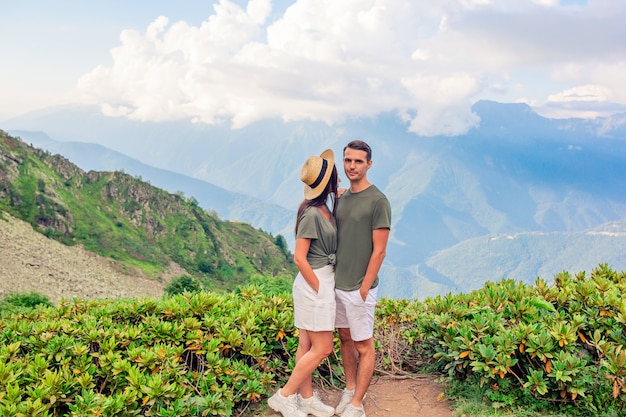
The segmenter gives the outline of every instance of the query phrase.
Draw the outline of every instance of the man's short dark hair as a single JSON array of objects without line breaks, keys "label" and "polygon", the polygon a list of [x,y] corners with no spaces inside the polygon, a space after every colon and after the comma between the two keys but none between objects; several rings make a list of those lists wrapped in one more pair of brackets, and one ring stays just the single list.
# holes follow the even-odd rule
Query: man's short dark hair
[{"label": "man's short dark hair", "polygon": [[353,140],[346,145],[343,150],[344,154],[347,148],[364,151],[366,152],[366,159],[368,163],[371,159],[371,156],[372,152],[370,147],[366,142],[359,140]]}]

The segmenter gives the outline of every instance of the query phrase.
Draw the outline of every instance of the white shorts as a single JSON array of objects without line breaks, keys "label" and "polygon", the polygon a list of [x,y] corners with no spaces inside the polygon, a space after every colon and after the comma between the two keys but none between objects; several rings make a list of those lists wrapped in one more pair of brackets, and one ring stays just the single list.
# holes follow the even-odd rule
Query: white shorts
[{"label": "white shorts", "polygon": [[359,290],[351,291],[335,290],[337,308],[336,309],[335,328],[349,328],[352,340],[357,341],[361,341],[369,339],[373,337],[374,321],[374,312],[377,300],[377,291],[378,287],[370,289],[365,302],[361,297]]},{"label": "white shorts", "polygon": [[296,277],[293,284],[294,320],[294,325],[298,328],[311,331],[334,331],[336,305],[334,289],[335,284],[334,275],[334,265],[327,265],[314,271],[320,283],[318,292],[315,292],[300,273]]}]

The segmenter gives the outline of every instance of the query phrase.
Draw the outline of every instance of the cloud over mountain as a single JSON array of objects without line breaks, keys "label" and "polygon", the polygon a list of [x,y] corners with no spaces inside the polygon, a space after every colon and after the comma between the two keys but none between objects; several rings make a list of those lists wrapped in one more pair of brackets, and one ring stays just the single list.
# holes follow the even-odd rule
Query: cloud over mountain
[{"label": "cloud over mountain", "polygon": [[[260,120],[279,117],[286,121],[308,120],[341,123],[352,117],[367,117],[389,112],[397,113],[406,121],[408,130],[423,136],[463,134],[480,122],[470,105],[479,97],[509,98],[531,104],[539,113],[553,117],[577,116],[592,117],[626,110],[626,50],[612,46],[626,42],[623,26],[626,3],[610,1],[575,1],[489,2],[481,0],[447,1],[361,0],[357,1],[297,0],[277,15],[270,0],[252,0],[243,6],[224,0],[214,5],[213,13],[197,26],[181,21],[171,22],[164,15],[157,18],[143,31],[132,29],[122,31],[119,45],[111,49],[112,65],[100,65],[83,76],[78,85],[84,99],[100,104],[105,114],[145,121],[189,119],[206,124],[224,123],[238,129]],[[547,83],[554,83],[547,95],[536,92]]]}]

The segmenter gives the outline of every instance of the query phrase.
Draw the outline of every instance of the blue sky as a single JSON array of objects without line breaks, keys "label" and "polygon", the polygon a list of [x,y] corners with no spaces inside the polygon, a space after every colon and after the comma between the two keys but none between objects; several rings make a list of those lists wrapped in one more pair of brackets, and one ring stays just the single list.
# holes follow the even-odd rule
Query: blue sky
[{"label": "blue sky", "polygon": [[351,117],[366,117],[393,110],[406,120],[408,129],[421,135],[460,134],[477,122],[470,105],[480,99],[527,103],[546,117],[598,117],[626,111],[626,0],[352,0],[244,1],[157,0],[69,1],[20,0],[0,2],[0,121],[49,106],[71,103],[97,103],[107,115],[144,120],[191,119],[200,123],[228,123],[235,128],[272,116],[290,120],[308,119],[336,123]]}]

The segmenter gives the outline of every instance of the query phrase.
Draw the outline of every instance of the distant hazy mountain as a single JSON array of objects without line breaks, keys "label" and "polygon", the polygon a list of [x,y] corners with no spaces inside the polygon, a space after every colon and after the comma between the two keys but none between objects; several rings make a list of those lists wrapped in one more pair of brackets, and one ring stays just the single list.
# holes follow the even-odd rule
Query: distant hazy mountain
[{"label": "distant hazy mountain", "polygon": [[[547,266],[562,261],[557,271],[587,269],[605,261],[618,270],[626,267],[626,261],[615,253],[626,253],[626,245],[619,235],[590,240],[586,232],[607,223],[626,219],[626,114],[590,121],[578,119],[558,120],[542,118],[524,104],[508,104],[482,101],[475,104],[473,110],[481,119],[480,125],[460,137],[419,137],[407,132],[406,125],[393,115],[384,115],[374,119],[350,120],[336,127],[314,122],[285,123],[275,120],[260,122],[238,130],[231,130],[226,126],[195,125],[187,122],[145,123],[104,117],[93,107],[60,108],[26,115],[3,123],[0,127],[23,137],[17,130],[42,131],[57,140],[100,144],[151,166],[189,176],[227,190],[256,198],[264,211],[269,203],[280,206],[292,216],[302,196],[302,187],[298,177],[301,164],[307,156],[332,148],[339,159],[344,145],[353,138],[364,139],[372,145],[374,164],[368,176],[389,196],[393,210],[393,227],[380,293],[392,297],[419,297],[474,288],[477,283],[509,276],[516,279],[533,280],[554,270]],[[266,226],[251,220],[253,225],[273,233],[284,233],[286,220],[276,220],[276,226]],[[193,192],[174,187],[198,199],[204,207],[218,211]],[[268,225],[273,222],[274,209],[269,209],[263,216]],[[507,250],[506,261],[489,253]],[[142,178],[162,187],[146,172]],[[500,236],[515,236],[507,240]]]},{"label": "distant hazy mountain", "polygon": [[[548,280],[556,274],[565,270],[573,273],[581,271],[591,272],[600,262],[612,265],[626,266],[626,222],[622,221],[619,231],[607,232],[593,229],[583,232],[527,232],[509,235],[483,236],[466,240],[450,248],[441,251],[427,260],[427,266],[453,281],[454,285],[450,290],[459,289],[466,291],[481,288],[486,280],[495,281],[504,278],[513,278],[533,283],[538,276]],[[612,222],[602,227],[617,224]],[[489,265],[489,270],[485,271],[485,265]]]}]

